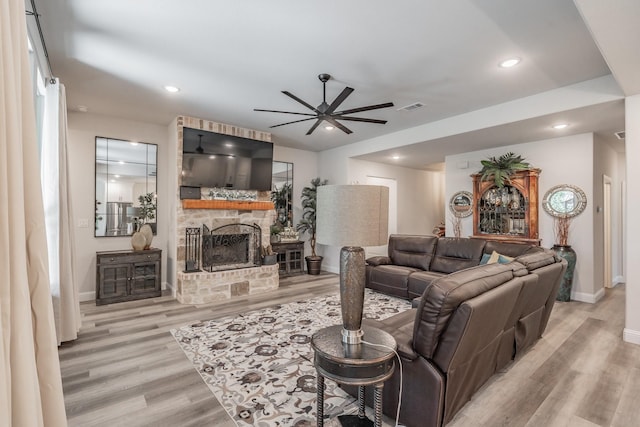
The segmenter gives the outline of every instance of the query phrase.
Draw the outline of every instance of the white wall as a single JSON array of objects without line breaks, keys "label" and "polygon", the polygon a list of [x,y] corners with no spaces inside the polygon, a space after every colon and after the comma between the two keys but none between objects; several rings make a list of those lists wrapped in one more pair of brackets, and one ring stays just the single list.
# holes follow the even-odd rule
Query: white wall
[{"label": "white wall", "polygon": [[[295,227],[302,217],[301,194],[303,187],[310,185],[311,180],[319,176],[318,169],[318,154],[314,152],[302,150],[279,146],[276,141],[274,144],[274,161],[290,162],[294,163],[293,170],[293,176],[294,180],[293,185],[292,199],[293,205],[293,226]],[[305,241],[305,256],[311,255],[311,251],[309,243],[309,236],[306,234],[300,236],[300,240]],[[326,177],[321,176],[319,177],[325,179]]]},{"label": "white wall", "polygon": [[[594,145],[592,133],[559,138],[501,147],[446,157],[445,174],[446,172],[445,206],[455,192],[464,190],[473,192],[471,175],[480,171],[482,167],[480,161],[492,156],[499,156],[510,151],[523,156],[531,165],[542,170],[539,179],[539,200],[553,186],[561,184],[570,184],[578,186],[585,192],[588,202],[586,211],[573,220],[570,231],[569,243],[577,253],[577,260],[571,298],[594,303],[601,293],[601,280],[596,287],[594,280],[594,262],[602,262],[594,258],[593,233],[593,163]],[[553,219],[540,208],[539,213],[539,236],[542,240],[541,245],[548,248],[554,244]],[[468,236],[473,234],[472,216],[462,220],[462,236]],[[470,165],[465,170],[458,167],[466,162]],[[452,225],[447,221],[448,228]]]},{"label": "white wall", "polygon": [[[158,205],[158,229],[152,245],[163,250],[162,272],[163,282],[166,281],[167,223],[169,204],[166,198],[163,199],[161,190],[167,186],[167,127],[132,121],[94,114],[69,112],[68,117],[69,139],[69,169],[71,185],[70,191],[73,206],[72,219],[76,226],[75,234],[76,254],[76,275],[78,282],[81,301],[93,300],[95,296],[96,265],[95,260],[97,251],[131,249],[130,237],[94,237],[95,193],[95,137],[100,136],[158,144],[158,172],[157,183],[159,192]],[[87,220],[89,227],[77,227],[81,220]]]},{"label": "white wall", "polygon": [[626,98],[625,107],[625,126],[626,136],[625,140],[626,154],[626,212],[625,216],[627,220],[625,224],[626,244],[625,258],[626,274],[626,314],[624,334],[624,341],[640,344],[640,294],[640,246],[638,242],[640,235],[640,221],[637,221],[637,214],[640,210],[640,169],[636,163],[640,157],[640,94]]}]

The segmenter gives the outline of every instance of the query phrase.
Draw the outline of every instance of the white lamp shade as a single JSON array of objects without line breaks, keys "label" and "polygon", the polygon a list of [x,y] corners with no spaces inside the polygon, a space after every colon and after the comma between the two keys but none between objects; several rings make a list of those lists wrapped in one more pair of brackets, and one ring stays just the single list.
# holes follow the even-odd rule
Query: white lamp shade
[{"label": "white lamp shade", "polygon": [[389,188],[384,186],[362,185],[326,185],[317,188],[316,225],[317,243],[332,246],[377,246],[386,244],[388,239],[388,222]]}]

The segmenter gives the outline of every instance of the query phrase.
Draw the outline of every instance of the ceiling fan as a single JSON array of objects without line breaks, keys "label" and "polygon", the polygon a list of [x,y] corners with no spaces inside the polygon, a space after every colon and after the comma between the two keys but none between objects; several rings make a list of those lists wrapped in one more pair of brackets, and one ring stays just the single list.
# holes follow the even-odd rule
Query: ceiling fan
[{"label": "ceiling fan", "polygon": [[388,121],[375,119],[356,117],[348,117],[345,115],[366,111],[391,107],[395,104],[390,102],[339,111],[335,111],[338,107],[355,89],[346,86],[341,93],[335,98],[331,104],[326,103],[326,82],[332,77],[328,74],[324,73],[317,76],[323,85],[323,101],[318,107],[314,107],[296,96],[287,91],[281,91],[283,93],[314,112],[314,113],[305,113],[286,111],[259,109],[254,109],[254,111],[271,112],[309,116],[308,118],[288,122],[270,126],[272,128],[312,120],[317,120],[307,132],[306,135],[310,135],[324,120],[346,133],[351,135],[352,131],[342,124],[339,120],[371,123],[384,124]]},{"label": "ceiling fan", "polygon": [[190,154],[204,154],[204,149],[202,146],[202,140],[203,134],[198,134],[199,139],[198,141],[198,145],[195,149],[194,151],[185,151],[185,153]]}]

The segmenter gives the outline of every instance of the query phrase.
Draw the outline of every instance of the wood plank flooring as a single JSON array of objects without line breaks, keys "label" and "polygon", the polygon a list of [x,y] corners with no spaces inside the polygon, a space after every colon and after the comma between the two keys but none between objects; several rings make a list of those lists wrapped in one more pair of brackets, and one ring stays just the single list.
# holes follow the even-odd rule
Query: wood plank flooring
[{"label": "wood plank flooring", "polygon": [[[210,305],[182,305],[169,296],[102,306],[86,303],[81,304],[83,326],[76,341],[62,344],[59,351],[68,421],[70,426],[235,426],[173,339],[168,330],[190,323],[241,313],[277,304],[338,292],[338,275],[326,273],[319,276],[302,275],[283,278],[277,291]],[[606,292],[605,298],[596,305],[574,302],[556,304],[544,337],[526,354],[490,380],[446,427],[505,426],[640,427],[640,405],[636,404],[640,391],[640,346],[624,343],[621,338],[624,321],[624,285]]]}]

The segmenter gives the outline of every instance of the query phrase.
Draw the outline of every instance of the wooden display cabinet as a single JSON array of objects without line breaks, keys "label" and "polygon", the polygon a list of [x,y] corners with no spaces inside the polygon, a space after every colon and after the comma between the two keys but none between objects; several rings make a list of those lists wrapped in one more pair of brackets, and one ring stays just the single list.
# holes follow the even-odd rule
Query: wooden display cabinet
[{"label": "wooden display cabinet", "polygon": [[280,242],[271,244],[273,251],[277,253],[277,258],[279,266],[279,271],[280,275],[285,275],[300,274],[304,273],[304,242],[300,241],[294,241],[290,242]]},{"label": "wooden display cabinet", "polygon": [[474,228],[473,237],[499,241],[524,243],[540,245],[538,234],[538,179],[541,169],[529,169],[523,171],[519,171],[510,177],[510,183],[506,184],[502,188],[498,188],[493,180],[481,181],[481,174],[472,174],[473,184],[474,209],[473,214]]},{"label": "wooden display cabinet", "polygon": [[96,305],[98,305],[161,296],[161,249],[149,249],[149,250],[139,251],[130,250],[97,252],[96,287]]}]

